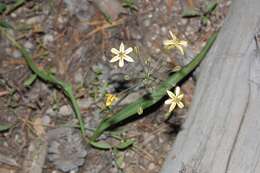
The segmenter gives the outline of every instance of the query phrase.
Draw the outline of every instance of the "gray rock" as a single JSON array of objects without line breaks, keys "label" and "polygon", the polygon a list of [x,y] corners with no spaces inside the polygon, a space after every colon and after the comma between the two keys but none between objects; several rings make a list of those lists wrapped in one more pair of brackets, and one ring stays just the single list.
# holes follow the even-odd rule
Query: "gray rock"
[{"label": "gray rock", "polygon": [[73,114],[73,111],[70,105],[65,105],[61,106],[58,113],[62,116],[68,116]]},{"label": "gray rock", "polygon": [[79,132],[74,130],[70,128],[56,128],[58,129],[51,130],[47,133],[48,141],[49,142],[48,157],[49,161],[53,163],[56,167],[58,169],[64,172],[74,171],[78,171],[79,166],[83,165],[85,161],[85,157],[87,154],[87,150],[86,152],[85,147],[82,142],[82,139]]}]

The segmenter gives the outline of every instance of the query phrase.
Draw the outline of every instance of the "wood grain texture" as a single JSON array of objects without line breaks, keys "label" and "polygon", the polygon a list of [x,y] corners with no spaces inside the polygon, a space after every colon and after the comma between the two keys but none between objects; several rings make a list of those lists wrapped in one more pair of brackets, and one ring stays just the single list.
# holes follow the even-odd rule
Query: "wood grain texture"
[{"label": "wood grain texture", "polygon": [[260,73],[260,51],[254,38],[260,27],[260,0],[233,0],[230,11],[215,43],[202,65],[199,79],[197,84],[194,98],[188,117],[171,150],[160,173],[260,173]]}]

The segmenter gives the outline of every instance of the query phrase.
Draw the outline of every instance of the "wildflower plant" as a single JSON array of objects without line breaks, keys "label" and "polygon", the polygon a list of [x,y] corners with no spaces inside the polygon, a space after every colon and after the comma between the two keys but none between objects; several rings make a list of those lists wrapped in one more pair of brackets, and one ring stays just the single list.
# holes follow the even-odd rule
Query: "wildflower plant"
[{"label": "wildflower plant", "polygon": [[[169,112],[173,111],[176,105],[180,108],[184,107],[182,100],[184,95],[180,92],[180,88],[176,87],[174,93],[169,90],[184,78],[191,72],[196,68],[206,55],[208,51],[213,44],[217,36],[217,33],[214,33],[202,50],[191,62],[169,77],[168,79],[161,83],[157,89],[153,90],[142,97],[124,107],[113,115],[108,118],[106,116],[101,122],[95,131],[91,139],[92,143],[96,142],[98,137],[108,128],[117,124],[128,118],[137,114],[142,114],[145,109],[152,106],[163,98],[167,93],[170,98],[164,102],[167,104],[170,104]],[[128,54],[133,51],[132,47],[125,50],[124,44],[121,43],[119,50],[112,48],[111,52],[116,55],[116,56],[111,59],[110,62],[114,62],[119,61],[119,67],[124,67],[124,60],[130,60],[130,62],[134,62],[133,60],[128,58]],[[164,41],[164,45],[169,49],[176,48],[180,50],[183,55],[184,53],[183,47],[187,47],[187,42],[182,40],[177,39],[177,38],[170,30],[171,39]]]}]

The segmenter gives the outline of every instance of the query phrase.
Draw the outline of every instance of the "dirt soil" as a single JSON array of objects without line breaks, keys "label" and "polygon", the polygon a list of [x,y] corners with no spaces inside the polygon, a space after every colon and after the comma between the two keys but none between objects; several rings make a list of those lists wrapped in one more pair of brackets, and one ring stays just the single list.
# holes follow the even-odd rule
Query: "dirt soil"
[{"label": "dirt soil", "polygon": [[[86,124],[87,134],[89,138],[101,120],[155,88],[172,73],[174,68],[178,65],[182,66],[187,64],[201,49],[211,34],[221,28],[231,2],[227,0],[220,0],[217,7],[208,17],[206,21],[200,17],[185,18],[181,15],[189,9],[198,9],[202,13],[204,6],[211,1],[203,0],[133,0],[137,10],[122,7],[122,1],[110,0],[98,0],[94,1],[82,0],[29,0],[8,14],[2,14],[0,18],[9,22],[16,29],[10,32],[32,55],[33,59],[37,66],[51,72],[60,79],[71,82],[81,110],[82,115]],[[136,139],[134,146],[123,151],[113,150],[106,151],[93,148],[84,142],[80,136],[80,131],[74,128],[78,123],[66,98],[60,90],[38,79],[29,86],[25,86],[25,82],[32,74],[19,51],[10,44],[5,37],[1,35],[0,40],[0,122],[13,125],[10,129],[0,133],[0,173],[60,173],[64,172],[95,173],[158,173],[163,163],[164,159],[184,121],[191,102],[198,72],[194,75],[189,76],[180,86],[185,95],[184,99],[185,109],[175,109],[170,119],[166,121],[164,117],[170,107],[162,103],[154,107],[147,113],[126,121],[112,131],[124,139]],[[139,50],[139,56],[132,56],[136,63],[126,63],[123,68],[119,68],[117,63],[109,63],[113,55],[109,52],[113,47],[117,49],[122,41],[126,47],[136,47],[134,51]],[[167,51],[163,47],[163,40],[168,39],[170,30],[180,39],[189,41],[183,57],[178,50]],[[109,110],[104,109],[105,95],[110,92],[123,99]],[[99,138],[112,144],[119,142],[108,133]],[[145,79],[146,70],[152,71],[151,78]],[[11,0],[2,2],[8,5],[15,2]]]}]

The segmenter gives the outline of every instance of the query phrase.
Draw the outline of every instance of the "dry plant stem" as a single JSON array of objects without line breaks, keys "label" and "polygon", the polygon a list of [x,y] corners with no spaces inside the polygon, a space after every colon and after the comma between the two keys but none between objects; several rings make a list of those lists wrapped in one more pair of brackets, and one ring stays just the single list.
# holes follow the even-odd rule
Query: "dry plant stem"
[{"label": "dry plant stem", "polygon": [[72,86],[70,83],[66,83],[61,80],[58,79],[50,73],[47,72],[38,68],[33,62],[32,57],[29,52],[16,41],[6,30],[1,28],[0,30],[1,32],[12,44],[14,46],[21,52],[27,64],[32,71],[34,73],[42,80],[48,83],[52,84],[63,91],[63,92],[67,97],[71,103],[71,104],[76,115],[76,117],[79,121],[81,133],[84,137],[85,135],[85,125],[80,113],[80,110],[77,102],[73,94],[73,91]]},{"label": "dry plant stem", "polygon": [[122,24],[125,19],[126,18],[122,18],[116,21],[111,23],[112,24],[108,23],[104,24],[105,25],[100,26],[88,33],[85,37],[85,39],[88,38],[93,35],[100,31],[101,31],[108,28],[114,27],[118,25]]},{"label": "dry plant stem", "polygon": [[9,94],[9,91],[0,91],[0,97],[4,96]]}]

